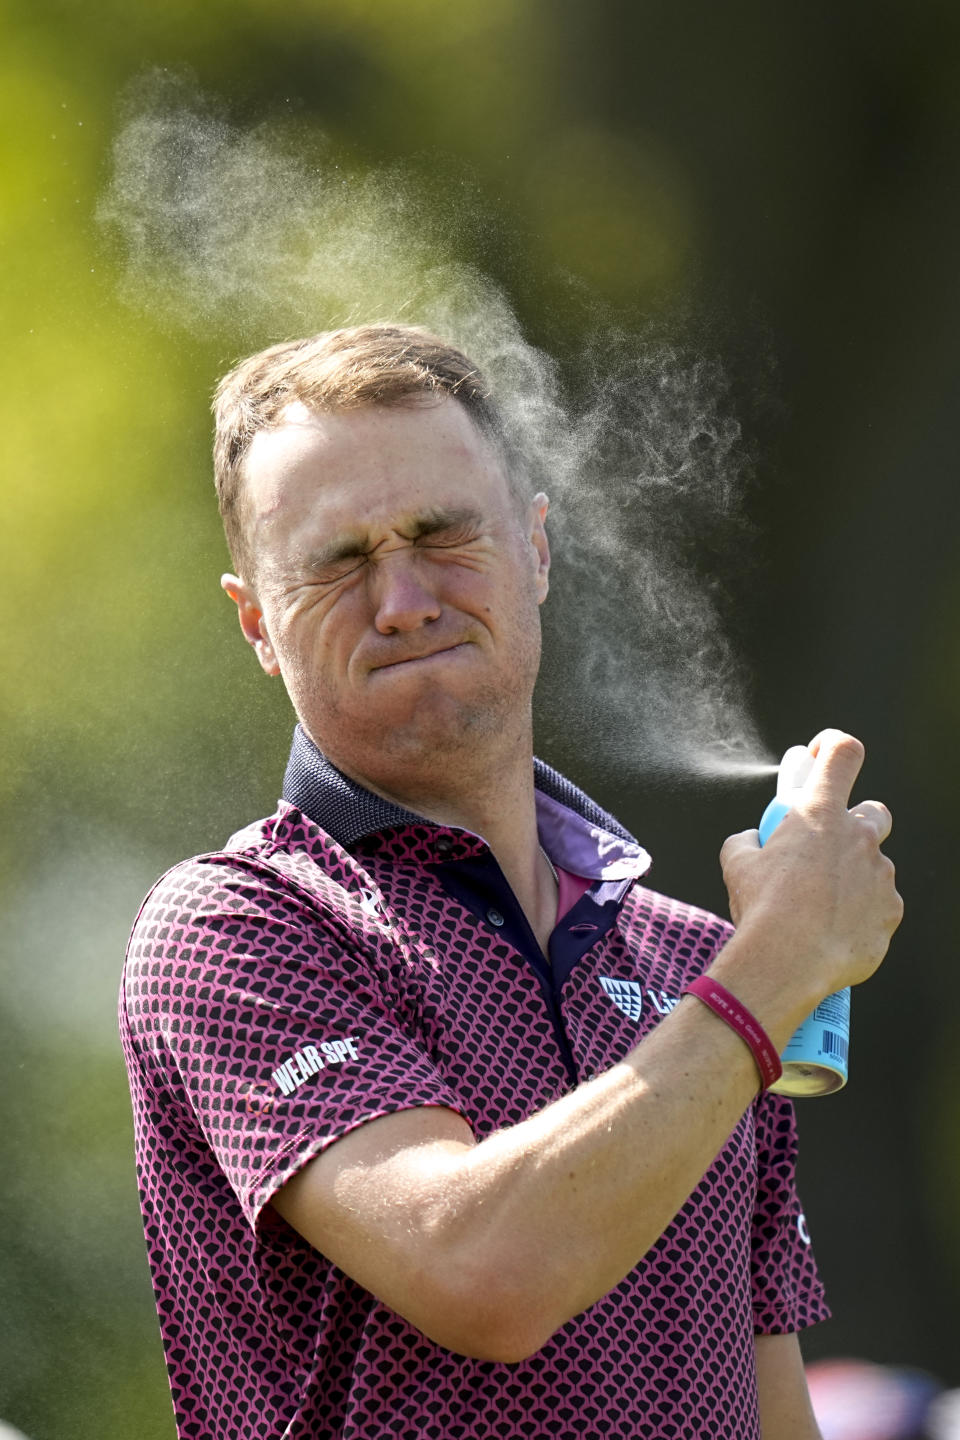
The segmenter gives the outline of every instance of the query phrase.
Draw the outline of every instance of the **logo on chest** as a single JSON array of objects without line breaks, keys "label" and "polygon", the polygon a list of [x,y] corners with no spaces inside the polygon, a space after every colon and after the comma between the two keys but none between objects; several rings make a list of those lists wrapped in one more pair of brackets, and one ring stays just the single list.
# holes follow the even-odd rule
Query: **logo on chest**
[{"label": "logo on chest", "polygon": [[[600,984],[611,1001],[629,1019],[635,1022],[639,1020],[643,1012],[644,992],[639,982],[631,980],[599,976]],[[660,1015],[667,1015],[679,1002],[679,997],[670,996],[661,990],[648,989],[646,993],[653,1010]]]},{"label": "logo on chest", "polygon": [[639,982],[600,976],[600,982],[604,990],[615,1006],[631,1020],[636,1021],[640,1019],[643,1007],[643,993]]}]

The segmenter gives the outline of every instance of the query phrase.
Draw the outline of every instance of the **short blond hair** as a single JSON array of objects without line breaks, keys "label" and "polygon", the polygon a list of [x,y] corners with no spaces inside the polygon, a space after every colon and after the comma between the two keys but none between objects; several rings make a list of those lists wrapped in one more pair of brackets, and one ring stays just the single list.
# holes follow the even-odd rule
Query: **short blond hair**
[{"label": "short blond hair", "polygon": [[313,337],[276,344],[240,362],[220,381],[215,393],[214,477],[225,534],[234,564],[241,577],[250,578],[254,568],[243,513],[243,463],[255,434],[280,424],[287,407],[298,401],[314,413],[343,411],[365,406],[414,404],[449,395],[462,405],[481,434],[492,442],[504,463],[510,488],[516,499],[521,500],[516,463],[512,463],[502,421],[488,383],[478,368],[460,351],[423,328],[391,324],[372,324],[323,332]]}]

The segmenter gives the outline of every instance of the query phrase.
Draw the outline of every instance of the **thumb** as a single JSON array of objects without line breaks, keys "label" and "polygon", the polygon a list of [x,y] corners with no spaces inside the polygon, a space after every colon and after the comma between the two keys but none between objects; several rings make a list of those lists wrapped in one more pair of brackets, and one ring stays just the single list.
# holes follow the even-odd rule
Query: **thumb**
[{"label": "thumb", "polygon": [[816,758],[806,788],[825,803],[846,809],[849,805],[851,791],[862,767],[865,753],[862,743],[854,736],[836,729],[824,729],[810,743],[810,749]]}]

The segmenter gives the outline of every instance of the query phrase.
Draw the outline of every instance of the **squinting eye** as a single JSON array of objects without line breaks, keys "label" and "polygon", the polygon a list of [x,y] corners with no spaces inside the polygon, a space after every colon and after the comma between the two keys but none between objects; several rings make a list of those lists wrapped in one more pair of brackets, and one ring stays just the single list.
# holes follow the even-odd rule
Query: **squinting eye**
[{"label": "squinting eye", "polygon": [[361,568],[366,562],[366,556],[350,556],[338,561],[332,562],[317,568],[314,573],[316,578],[320,583],[329,584],[345,578]]},{"label": "squinting eye", "polygon": [[460,528],[437,532],[424,538],[427,544],[438,547],[454,547],[467,543],[476,536],[473,529]]}]

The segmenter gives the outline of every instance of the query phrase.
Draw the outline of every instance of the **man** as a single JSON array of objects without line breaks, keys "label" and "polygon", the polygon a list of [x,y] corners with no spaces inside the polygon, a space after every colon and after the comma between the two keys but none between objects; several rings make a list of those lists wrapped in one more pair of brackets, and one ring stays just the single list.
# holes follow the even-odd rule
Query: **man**
[{"label": "man", "polygon": [[[145,1227],[180,1434],[197,1440],[519,1436],[809,1440],[817,1434],[805,1388],[796,1331],[827,1315],[795,1189],[792,1105],[760,1085],[797,1024],[828,992],[869,978],[901,916],[890,863],[880,852],[891,818],[873,801],[847,809],[863,750],[849,735],[822,733],[809,792],[762,851],[754,830],[728,840],[722,855],[736,928],[642,888],[648,856],[616,820],[532,754],[531,707],[549,565],[545,495],[528,496],[484,382],[467,359],[423,331],[382,325],[275,347],[239,365],[218,389],[215,461],[221,509],[237,572],[222,581],[264,671],[282,677],[300,721],[278,813],[163,877],[144,905],[131,939],[120,1011],[134,1103]],[[686,988],[702,973],[735,1010],[740,1033]]]}]

